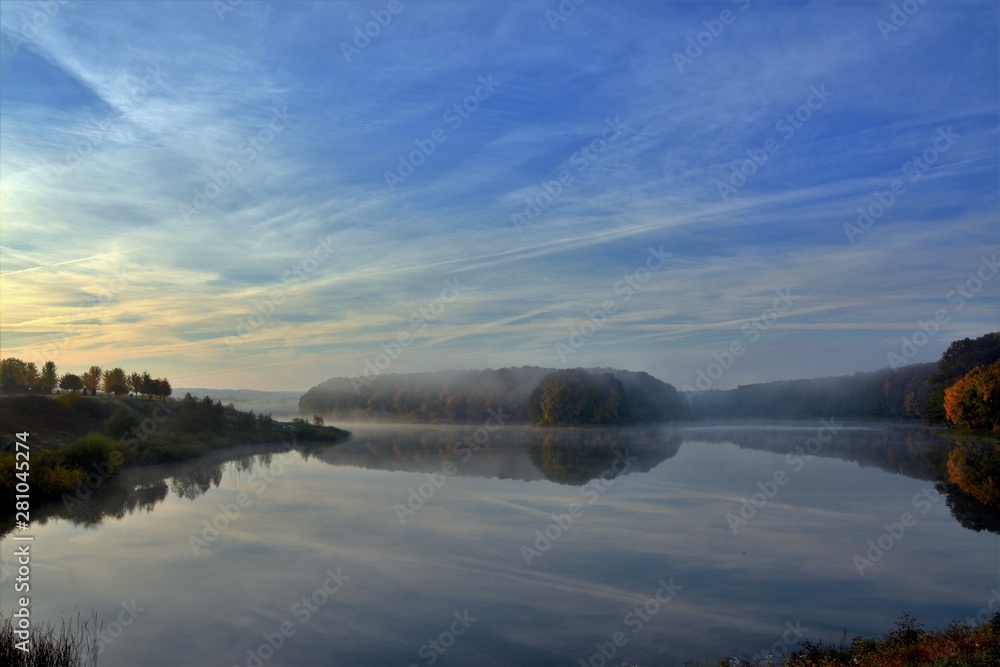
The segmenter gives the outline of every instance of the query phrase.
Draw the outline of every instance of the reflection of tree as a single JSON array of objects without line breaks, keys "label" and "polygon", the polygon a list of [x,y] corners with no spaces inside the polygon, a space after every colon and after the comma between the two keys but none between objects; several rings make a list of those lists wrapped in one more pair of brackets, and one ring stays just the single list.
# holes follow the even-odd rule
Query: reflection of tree
[{"label": "reflection of tree", "polygon": [[[945,495],[949,509],[962,526],[977,531],[985,530],[1000,534],[1000,504],[993,506],[977,500],[995,497],[1000,474],[1000,454],[994,445],[969,445],[936,436],[933,432],[923,428],[859,427],[842,430],[816,452],[816,456],[836,458],[866,467],[876,467],[884,471],[926,481],[934,481],[939,492]],[[805,428],[791,429],[779,426],[752,430],[737,426],[732,428],[705,429],[700,435],[707,440],[732,442],[740,447],[783,453],[794,451],[805,444],[815,433]]]},{"label": "reflection of tree", "polygon": [[[197,459],[166,465],[131,468],[114,477],[101,479],[94,477],[89,484],[80,487],[78,494],[65,494],[62,499],[32,505],[32,520],[43,525],[52,519],[65,519],[87,527],[97,526],[108,518],[120,519],[139,511],[149,512],[159,503],[166,499],[171,490],[180,497],[194,499],[220,483],[227,471],[237,476],[253,472],[254,468],[270,466],[274,454],[292,450],[291,444],[284,443],[251,445],[215,452]],[[0,517],[0,538],[14,530],[14,515]],[[311,443],[310,452],[318,452],[324,445]]]},{"label": "reflection of tree", "polygon": [[168,485],[162,480],[134,484],[125,482],[121,477],[108,480],[88,498],[84,499],[73,498],[56,507],[58,511],[45,513],[45,505],[37,522],[44,524],[50,519],[59,518],[71,520],[75,525],[91,527],[99,525],[107,518],[121,519],[138,511],[150,512],[155,505],[165,499],[168,494]]},{"label": "reflection of tree", "polygon": [[646,472],[677,453],[681,440],[679,432],[672,427],[652,426],[607,429],[591,428],[540,429],[521,426],[506,426],[489,433],[483,429],[449,426],[390,427],[372,428],[361,434],[355,433],[352,441],[320,453],[318,459],[332,466],[357,466],[376,470],[432,473],[440,470],[445,461],[453,463],[459,476],[535,481],[544,478],[563,484],[583,484],[610,469],[620,455],[633,457],[630,467],[622,473]]},{"label": "reflection of tree", "polygon": [[[641,431],[629,430],[606,431],[584,430],[573,432],[546,433],[533,443],[530,450],[531,460],[549,481],[572,485],[582,485],[601,476],[609,479],[625,472],[647,471],[677,453],[681,440],[676,431],[663,431],[650,429]],[[621,469],[627,460],[627,470]]]},{"label": "reflection of tree", "polygon": [[198,470],[183,476],[174,477],[171,484],[171,490],[180,497],[192,500],[207,492],[213,486],[218,487],[221,482],[223,474],[223,466],[219,465],[214,467]]},{"label": "reflection of tree", "polygon": [[979,502],[1000,511],[1000,447],[994,445],[969,444],[959,445],[949,453],[947,466],[949,481],[958,486],[963,492],[976,498]]},{"label": "reflection of tree", "polygon": [[963,492],[957,485],[946,482],[940,482],[935,485],[937,491],[945,495],[947,504],[953,516],[963,527],[978,532],[985,530],[1000,535],[1000,512],[981,503],[974,497]]}]

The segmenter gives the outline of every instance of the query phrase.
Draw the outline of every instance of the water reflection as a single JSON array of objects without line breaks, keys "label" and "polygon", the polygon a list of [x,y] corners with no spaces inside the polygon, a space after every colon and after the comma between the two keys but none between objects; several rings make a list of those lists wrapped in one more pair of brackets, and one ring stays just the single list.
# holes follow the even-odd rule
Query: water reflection
[{"label": "water reflection", "polygon": [[[54,519],[65,519],[77,525],[93,528],[110,519],[119,520],[139,512],[150,512],[172,492],[178,497],[193,500],[221,484],[227,470],[233,475],[252,474],[255,468],[270,466],[275,454],[289,451],[293,448],[288,443],[248,445],[212,453],[196,459],[178,463],[129,468],[116,477],[105,477],[95,474],[73,494],[65,494],[60,501],[32,505],[32,524],[44,525]],[[0,539],[12,532],[15,526],[14,517],[5,515],[0,524]],[[309,448],[295,448],[305,459],[318,449],[311,442]]]},{"label": "water reflection", "polygon": [[[975,531],[987,531],[1000,534],[1000,513],[960,490],[949,478],[947,462],[949,455],[960,443],[941,437],[925,427],[902,425],[855,425],[842,427],[834,438],[817,449],[813,455],[822,458],[833,458],[854,463],[863,468],[876,468],[885,472],[916,479],[935,482],[935,489],[945,497],[952,514],[963,527]],[[800,424],[793,426],[786,424],[749,426],[724,424],[685,428],[686,435],[718,443],[732,443],[741,448],[784,454],[800,450],[817,429],[817,424]]]},{"label": "water reflection", "polygon": [[632,458],[633,462],[623,474],[648,471],[677,454],[682,440],[679,429],[669,426],[616,429],[536,429],[525,427],[509,427],[477,442],[472,436],[476,432],[460,427],[368,427],[354,427],[355,436],[348,442],[315,454],[317,459],[334,466],[352,466],[379,470],[409,472],[432,472],[439,469],[445,461],[455,462],[458,476],[534,481],[544,479],[561,484],[580,486],[604,473],[615,462],[624,457]]},{"label": "water reflection", "polygon": [[[436,665],[578,665],[619,631],[630,638],[613,663],[679,665],[690,659],[759,652],[780,639],[788,621],[810,628],[809,638],[837,641],[843,632],[882,632],[902,610],[936,627],[979,610],[995,585],[996,537],[959,527],[939,496],[892,550],[860,576],[853,559],[906,511],[917,513],[910,499],[927,491],[951,443],[934,441],[916,430],[860,427],[841,432],[736,534],[726,516],[785,464],[783,457],[815,435],[818,424],[736,427],[695,425],[685,428],[553,431],[510,426],[483,439],[478,450],[461,448],[473,429],[358,426],[352,441],[324,447],[247,447],[211,459],[128,471],[77,504],[55,505],[46,517],[68,519],[38,527],[37,619],[52,620],[83,605],[110,622],[133,599],[148,611],[104,655],[103,665],[257,664],[247,656],[287,620],[296,631],[266,665],[348,664],[352,665],[425,664],[420,647],[466,609],[478,621]],[[448,462],[456,474],[403,523],[394,506]],[[350,579],[306,620],[295,610],[339,567]],[[663,580],[684,587],[637,632],[631,614],[655,594]],[[593,503],[580,484],[614,472],[622,455],[633,462]],[[227,528],[214,522],[243,493],[251,498]],[[252,478],[268,473],[274,477],[263,492]],[[206,537],[209,523],[220,526],[217,535]],[[568,522],[573,502],[584,508]],[[527,562],[524,546],[540,552]],[[14,547],[4,542],[0,562]]]},{"label": "water reflection", "polygon": [[[269,467],[275,454],[293,451],[306,460],[313,458],[328,465],[397,472],[435,472],[448,460],[454,463],[457,476],[529,481],[546,480],[563,485],[581,486],[603,475],[617,476],[615,462],[628,458],[632,463],[619,474],[646,473],[678,454],[683,438],[785,455],[802,447],[816,431],[817,424],[782,424],[764,425],[703,425],[640,427],[616,429],[539,429],[509,426],[478,441],[470,428],[454,426],[349,425],[356,435],[349,441],[335,445],[322,443],[249,445],[174,464],[132,468],[115,478],[99,479],[81,489],[77,496],[64,496],[62,502],[32,507],[33,521],[43,525],[51,519],[65,518],[74,524],[93,528],[109,518],[119,520],[136,512],[149,512],[171,492],[181,498],[193,500],[221,484],[225,475],[251,475],[256,467]],[[947,458],[956,443],[936,436],[925,428],[887,426],[844,426],[833,439],[812,453],[815,457],[836,459],[919,480],[932,481],[945,498],[954,517],[964,528],[1000,534],[1000,514],[960,490],[948,480]],[[0,538],[14,529],[14,516],[5,516],[0,523]]]}]

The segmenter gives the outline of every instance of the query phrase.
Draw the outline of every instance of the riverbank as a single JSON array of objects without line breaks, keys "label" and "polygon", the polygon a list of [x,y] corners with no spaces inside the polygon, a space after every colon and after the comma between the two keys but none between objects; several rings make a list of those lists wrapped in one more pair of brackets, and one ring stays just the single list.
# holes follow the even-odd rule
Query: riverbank
[{"label": "riverbank", "polygon": [[932,665],[936,667],[989,667],[1000,664],[1000,610],[990,618],[974,626],[955,622],[938,632],[923,630],[911,615],[904,614],[895,629],[878,638],[855,637],[850,643],[839,647],[807,642],[798,650],[785,657],[748,658],[736,657],[718,662],[715,667],[854,667],[861,665],[868,667],[909,667],[917,665]]},{"label": "riverbank", "polygon": [[[0,395],[0,447],[0,499],[12,499],[18,482],[28,482],[33,500],[54,499],[78,487],[94,474],[104,477],[116,475],[123,467],[181,461],[242,444],[273,442],[342,442],[350,437],[349,431],[303,421],[279,422],[266,415],[244,412],[205,397],[200,399],[187,395],[183,399],[151,400],[139,398],[89,397],[76,394],[46,395]],[[26,441],[29,453],[26,480],[18,477],[23,471],[25,456],[17,457],[18,441]]]},{"label": "riverbank", "polygon": [[[896,628],[879,638],[856,638],[845,646],[837,647],[806,642],[801,649],[784,658],[773,656],[759,659],[742,657],[735,657],[717,662],[715,667],[855,667],[860,664],[869,667],[909,667],[913,665],[933,665],[937,667],[987,667],[1000,664],[1000,612],[995,612],[993,617],[973,626],[955,623],[938,632],[924,631],[910,615],[904,615]],[[49,624],[34,630],[29,652],[20,651],[16,645],[22,640],[16,635],[13,619],[0,614],[0,663],[14,667],[81,667],[94,664],[96,641],[94,626],[77,621],[63,624],[61,632]],[[697,667],[706,663],[688,663],[688,667]]]}]

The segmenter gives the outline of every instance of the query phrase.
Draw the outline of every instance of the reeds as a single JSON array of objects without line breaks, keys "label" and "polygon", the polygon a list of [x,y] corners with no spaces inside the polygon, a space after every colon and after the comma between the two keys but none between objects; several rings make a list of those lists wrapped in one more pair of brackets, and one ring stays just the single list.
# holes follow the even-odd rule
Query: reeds
[{"label": "reeds", "polygon": [[93,621],[85,620],[78,614],[75,618],[63,619],[59,628],[50,623],[32,624],[28,644],[28,651],[24,651],[16,646],[24,640],[16,634],[17,628],[13,618],[0,614],[0,665],[12,667],[92,667],[97,665],[98,641],[99,630],[96,615]]}]

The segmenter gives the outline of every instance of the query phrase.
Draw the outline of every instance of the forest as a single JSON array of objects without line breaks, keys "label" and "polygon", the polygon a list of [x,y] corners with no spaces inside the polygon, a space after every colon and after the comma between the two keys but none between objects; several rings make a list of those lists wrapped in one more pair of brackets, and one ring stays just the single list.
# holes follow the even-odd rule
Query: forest
[{"label": "forest", "polygon": [[333,378],[308,390],[299,401],[300,414],[329,416],[336,420],[374,420],[428,423],[474,423],[486,421],[493,409],[509,414],[511,422],[550,426],[613,425],[691,420],[766,419],[812,419],[830,417],[851,420],[920,420],[933,424],[949,423],[980,431],[1000,429],[1000,391],[994,391],[1000,381],[1000,333],[990,333],[978,338],[953,341],[939,361],[828,378],[792,380],[740,386],[735,389],[683,393],[647,373],[608,368],[554,369],[531,366],[471,371],[446,371],[406,374],[387,374],[363,378]]},{"label": "forest", "polygon": [[[989,382],[998,372],[995,365],[1000,359],[1000,333],[990,333],[975,339],[965,338],[952,343],[938,362],[908,365],[895,369],[888,368],[845,376],[744,385],[732,390],[716,390],[688,394],[695,419],[809,419],[825,417],[860,420],[883,419],[923,419],[931,424],[962,423],[968,421],[956,412],[950,418],[946,409],[946,391],[971,373],[974,377],[960,384],[968,402],[973,393],[973,385],[977,386],[979,394],[996,401],[1000,396],[989,393]],[[975,420],[974,428],[985,428],[986,414],[998,415],[997,406],[989,400],[981,401],[984,418]]]},{"label": "forest", "polygon": [[[348,378],[333,378],[307,391],[300,400],[300,414],[330,416],[336,420],[371,419],[428,423],[481,423],[490,417],[490,411],[502,411],[512,422],[569,425],[627,424],[687,420],[692,416],[687,403],[676,389],[646,373],[604,368],[564,370],[527,366],[523,367],[468,371],[450,371],[376,376],[361,383]],[[541,408],[542,392],[548,412]]]}]

